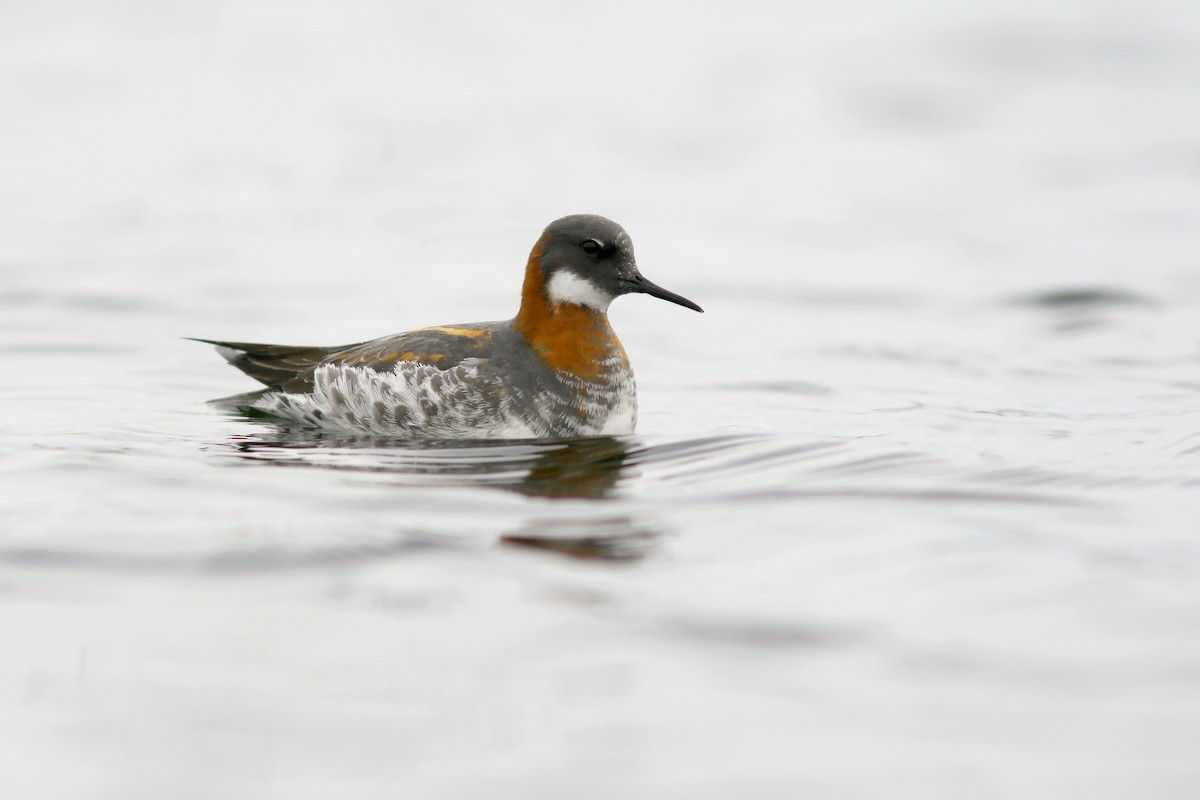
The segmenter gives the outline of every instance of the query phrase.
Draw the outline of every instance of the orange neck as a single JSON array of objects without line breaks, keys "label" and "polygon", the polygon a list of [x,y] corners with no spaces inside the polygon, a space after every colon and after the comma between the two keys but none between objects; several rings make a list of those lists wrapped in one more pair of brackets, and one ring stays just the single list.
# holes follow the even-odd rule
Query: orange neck
[{"label": "orange neck", "polygon": [[515,320],[515,326],[543,361],[555,371],[568,373],[583,379],[594,379],[599,375],[602,362],[613,355],[614,351],[619,352],[621,360],[627,361],[623,347],[609,324],[606,314],[595,309],[567,303],[552,305],[546,296],[544,278],[539,262],[546,240],[544,236],[533,248],[528,261],[522,292],[521,306]]}]

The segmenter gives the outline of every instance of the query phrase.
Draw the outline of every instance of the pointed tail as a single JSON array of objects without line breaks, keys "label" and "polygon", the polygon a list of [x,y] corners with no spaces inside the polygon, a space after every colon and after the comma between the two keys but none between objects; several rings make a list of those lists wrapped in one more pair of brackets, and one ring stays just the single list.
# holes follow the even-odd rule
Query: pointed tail
[{"label": "pointed tail", "polygon": [[191,340],[214,345],[221,356],[244,373],[273,389],[289,391],[304,391],[311,387],[311,374],[314,367],[329,356],[345,348],[294,346],[231,342],[185,337]]}]

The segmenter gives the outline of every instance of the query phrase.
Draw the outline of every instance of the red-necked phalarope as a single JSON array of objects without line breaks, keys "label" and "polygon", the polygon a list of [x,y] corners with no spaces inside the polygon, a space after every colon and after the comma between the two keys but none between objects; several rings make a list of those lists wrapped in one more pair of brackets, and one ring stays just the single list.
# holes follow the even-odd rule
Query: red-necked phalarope
[{"label": "red-necked phalarope", "polygon": [[635,429],[637,413],[635,382],[627,354],[609,323],[606,311],[617,295],[642,292],[702,312],[700,306],[645,279],[638,270],[630,237],[619,225],[598,215],[572,215],[551,223],[533,247],[527,263],[519,312],[512,320],[432,327],[339,347],[307,347],[208,341],[233,365],[269,388],[244,398],[247,407],[312,426],[389,436],[442,438],[532,438],[630,434]]}]

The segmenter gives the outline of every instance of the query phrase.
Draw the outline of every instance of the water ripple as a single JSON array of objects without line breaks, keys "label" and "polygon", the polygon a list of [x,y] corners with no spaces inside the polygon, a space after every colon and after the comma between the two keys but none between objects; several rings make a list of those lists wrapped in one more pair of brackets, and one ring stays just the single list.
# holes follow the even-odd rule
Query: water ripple
[{"label": "water ripple", "polygon": [[965,502],[1078,503],[1080,490],[1154,482],[1146,476],[1089,473],[1022,464],[999,467],[967,464],[912,447],[900,447],[881,440],[739,434],[650,442],[637,437],[518,442],[386,442],[314,436],[310,431],[295,436],[279,430],[275,435],[240,435],[213,448],[225,463],[330,470],[381,478],[389,485],[421,489],[490,488],[541,499],[611,501],[639,498],[671,502],[670,498],[688,497],[700,502],[759,502],[789,498],[867,497]]}]

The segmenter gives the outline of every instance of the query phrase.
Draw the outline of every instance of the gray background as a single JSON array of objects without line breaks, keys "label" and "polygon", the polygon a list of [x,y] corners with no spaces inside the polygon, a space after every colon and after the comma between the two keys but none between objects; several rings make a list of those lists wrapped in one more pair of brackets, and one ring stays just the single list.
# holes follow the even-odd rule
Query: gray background
[{"label": "gray background", "polygon": [[[1194,798],[1200,789],[1200,592],[1197,310],[1200,305],[1200,13],[1194,3],[493,3],[105,2],[4,3],[0,20],[0,791],[9,798],[649,797]],[[334,345],[419,326],[511,317],[527,250],[549,220],[576,211],[609,215],[631,231],[646,276],[706,307],[703,317],[642,296],[619,299],[611,315],[638,372],[643,420],[613,472],[587,461],[604,499],[529,489],[555,447],[435,451],[292,441],[203,403],[253,386],[184,335]],[[616,543],[613,563],[502,545],[511,535]]]}]

